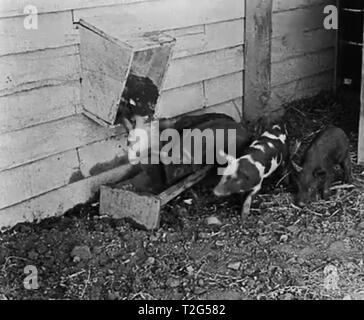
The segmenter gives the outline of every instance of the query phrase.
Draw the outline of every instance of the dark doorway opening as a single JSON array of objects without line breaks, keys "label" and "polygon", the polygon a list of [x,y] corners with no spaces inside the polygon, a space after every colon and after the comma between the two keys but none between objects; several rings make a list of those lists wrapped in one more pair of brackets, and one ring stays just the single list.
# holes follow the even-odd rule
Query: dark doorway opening
[{"label": "dark doorway opening", "polygon": [[363,32],[364,28],[363,24],[364,18],[364,0],[341,0],[339,3],[339,21],[338,42],[337,81],[338,87],[348,89],[355,92],[359,95],[361,90],[362,60],[363,44]]},{"label": "dark doorway opening", "polygon": [[348,130],[357,132],[358,142],[358,162],[363,164],[364,158],[364,95],[363,70],[364,16],[364,0],[339,0],[339,24],[337,50],[337,60],[336,85],[338,100],[342,101],[341,105],[345,108],[342,126],[345,122]]}]

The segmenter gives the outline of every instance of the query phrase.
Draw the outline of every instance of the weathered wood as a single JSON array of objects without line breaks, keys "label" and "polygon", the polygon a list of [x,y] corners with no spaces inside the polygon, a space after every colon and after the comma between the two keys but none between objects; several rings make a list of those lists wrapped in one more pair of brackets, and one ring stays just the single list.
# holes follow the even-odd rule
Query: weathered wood
[{"label": "weathered wood", "polygon": [[125,134],[118,136],[110,138],[104,141],[98,142],[82,147],[78,149],[78,153],[80,162],[80,170],[83,176],[87,177],[96,175],[101,173],[115,168],[124,164],[128,163],[127,152],[127,138]]},{"label": "weathered wood", "polygon": [[51,49],[43,51],[38,51],[27,53],[0,57],[0,68],[1,72],[0,81],[0,96],[6,95],[43,86],[43,85],[58,84],[69,81],[80,79],[80,64],[78,46],[70,46],[57,49]]},{"label": "weathered wood", "polygon": [[141,226],[145,227],[148,230],[152,230],[158,228],[160,219],[160,210],[161,206],[158,197],[151,195],[140,195],[132,191],[116,189],[108,186],[101,186],[100,199],[100,215],[108,215],[116,219],[129,218]]},{"label": "weathered wood", "polygon": [[80,96],[80,81],[71,81],[63,85],[55,86],[48,86],[7,96],[0,97],[0,133],[8,132],[21,129],[43,123],[66,117],[76,113],[77,108],[81,105]]},{"label": "weathered wood", "polygon": [[[89,21],[96,25],[100,25],[106,32],[114,37],[118,37],[119,34],[133,33],[144,31],[146,32],[158,30],[165,30],[207,24],[221,21],[237,19],[244,17],[244,13],[245,1],[237,0],[224,1],[220,0],[201,0],[197,1],[193,0],[163,0],[159,1],[149,1],[126,6],[125,5],[90,9],[76,10],[74,12],[75,21],[85,17],[94,17]],[[102,26],[107,24],[106,29]]]},{"label": "weathered wood", "polygon": [[205,87],[206,105],[211,106],[238,98],[243,96],[243,72],[234,73],[205,81]]},{"label": "weathered wood", "polygon": [[207,165],[195,173],[189,176],[173,186],[169,188],[157,196],[160,200],[160,205],[163,206],[179,195],[186,190],[190,188],[206,177],[207,173],[214,167],[210,165]]},{"label": "weathered wood", "polygon": [[[273,86],[284,84],[326,71],[332,70],[334,67],[334,48],[326,50],[292,58],[281,62],[272,64],[272,77],[271,81]],[[331,84],[334,83],[332,79]]]},{"label": "weathered wood", "polygon": [[272,0],[255,0],[246,2],[246,49],[245,84],[244,118],[248,120],[254,120],[265,114],[268,104],[270,95],[271,59],[272,14]]},{"label": "weathered wood", "polygon": [[128,182],[123,183],[116,186],[102,186],[100,194],[100,215],[108,215],[114,218],[128,218],[149,230],[155,229],[159,227],[160,217],[160,208],[166,204],[174,198],[203,179],[211,168],[211,166],[207,166],[196,172],[158,195],[146,194],[141,194],[129,190],[124,187]]},{"label": "weathered wood", "polygon": [[[36,6],[38,13],[45,13],[61,11],[84,8],[97,7],[129,4],[146,1],[146,0],[68,0],[64,0],[60,2],[56,1],[42,0],[34,0],[31,4]],[[0,17],[23,16],[25,7],[30,4],[28,0],[2,0],[0,7]],[[148,1],[156,1],[154,0],[147,0]]]},{"label": "weathered wood", "polygon": [[158,105],[155,111],[154,117],[158,118],[170,118],[178,115],[183,113],[187,113],[202,107],[205,105],[204,90],[202,82],[193,84],[174,89],[163,91]]},{"label": "weathered wood", "polygon": [[42,161],[38,161],[13,169],[0,172],[0,209],[7,207],[63,186],[67,185],[79,169],[79,164],[76,149],[63,154],[50,157]]},{"label": "weathered wood", "polygon": [[25,222],[38,222],[42,219],[61,215],[78,204],[84,203],[88,201],[100,190],[100,186],[106,183],[112,183],[122,180],[131,170],[131,165],[125,165],[96,176],[91,177],[50,192],[5,209],[0,210],[0,229],[11,227],[18,223]]},{"label": "weathered wood", "polygon": [[288,0],[290,1],[284,0],[274,0],[273,5],[273,12],[286,11],[293,10],[295,9],[308,7],[321,5],[323,4],[327,5],[330,4],[334,4],[335,0]]},{"label": "weathered wood", "polygon": [[277,86],[272,88],[271,101],[271,106],[273,110],[279,108],[283,105],[287,103],[295,100],[313,96],[319,93],[323,90],[330,90],[332,86],[333,77],[334,73],[333,70],[329,70],[322,73],[316,74],[305,78],[301,78],[295,81]]},{"label": "weathered wood", "polygon": [[243,97],[243,71],[234,73],[211,79],[201,82],[162,92],[162,96],[155,115],[158,118],[170,118],[181,114],[191,112],[206,107],[212,106],[239,98]]},{"label": "weathered wood", "polygon": [[165,30],[163,32],[175,38],[178,38],[191,35],[195,35],[200,34],[200,35],[205,33],[205,29],[204,25],[195,25],[197,26],[184,27],[175,29]]},{"label": "weathered wood", "polygon": [[127,142],[126,135],[123,134],[103,141],[94,143],[46,158],[7,170],[0,172],[0,209],[23,201],[89,177],[94,176],[127,164],[129,163],[127,156],[126,146]]},{"label": "weathered wood", "polygon": [[120,135],[124,133],[124,128],[120,127],[112,129],[102,127],[93,121],[82,115],[77,115],[28,128],[22,130],[4,134],[0,136],[0,147],[1,151],[0,158],[0,171],[25,164],[34,161],[62,152],[83,146],[115,136]]},{"label": "weathered wood", "polygon": [[244,69],[244,55],[242,46],[238,46],[236,47],[220,50],[176,60],[172,60],[166,75],[165,85],[162,90],[166,90],[184,86],[193,83],[240,71]]},{"label": "weathered wood", "polygon": [[132,49],[124,44],[117,44],[84,27],[80,27],[80,36],[82,43],[80,47],[82,80],[82,87],[81,94],[83,103],[85,109],[106,122],[113,125],[122,94],[122,89],[125,85],[133,56]]},{"label": "weathered wood", "polygon": [[295,56],[304,55],[309,53],[318,52],[327,49],[335,47],[336,39],[336,31],[321,29],[304,32],[297,30],[297,32],[292,31],[286,35],[272,39],[272,63],[283,61]]},{"label": "weathered wood", "polygon": [[109,24],[104,22],[99,25],[85,19],[80,20],[80,48],[82,71],[82,94],[84,106],[87,115],[92,114],[92,120],[95,116],[107,126],[115,125],[117,115],[122,95],[131,75],[147,78],[151,80],[159,93],[163,84],[166,72],[175,42],[174,38],[159,32],[146,34],[130,35],[113,35],[108,33],[109,28]]},{"label": "weathered wood", "polygon": [[304,32],[310,30],[318,29],[322,29],[325,16],[324,11],[325,5],[320,5],[318,6],[314,6],[292,10],[274,13],[272,16],[272,26],[273,30],[272,33],[273,37],[276,37],[294,33],[295,31]]},{"label": "weathered wood", "polygon": [[[173,59],[175,59],[208,52],[236,46],[244,43],[244,19],[238,19],[236,20],[219,22],[205,25],[205,33],[203,30],[199,33],[177,36],[176,46],[174,50]],[[168,31],[165,33],[174,35]]]},{"label": "weathered wood", "polygon": [[209,113],[218,113],[225,114],[229,116],[235,120],[237,122],[241,122],[243,119],[243,100],[242,98],[238,98],[231,101],[226,102],[216,105],[197,110],[189,114],[192,115],[199,115]]},{"label": "weathered wood", "polygon": [[50,48],[55,48],[79,44],[79,39],[78,32],[74,27],[72,21],[72,14],[71,10],[66,12],[54,13],[39,15],[38,18],[38,30],[28,30],[24,28],[24,17],[17,17],[6,19],[0,19],[0,55],[11,54]]}]

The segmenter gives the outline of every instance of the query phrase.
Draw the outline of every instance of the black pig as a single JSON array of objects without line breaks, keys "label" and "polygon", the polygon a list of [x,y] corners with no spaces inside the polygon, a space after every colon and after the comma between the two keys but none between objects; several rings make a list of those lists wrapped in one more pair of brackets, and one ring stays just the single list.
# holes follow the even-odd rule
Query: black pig
[{"label": "black pig", "polygon": [[250,208],[253,196],[260,190],[264,179],[268,177],[280,167],[286,168],[286,164],[288,164],[289,155],[287,141],[287,134],[285,128],[281,125],[275,125],[263,133],[257,140],[253,142],[242,157],[237,159],[233,157],[225,155],[229,163],[219,184],[215,188],[213,193],[217,196],[226,196],[238,193],[247,194],[241,213],[243,219],[250,212]]},{"label": "black pig", "polygon": [[304,154],[302,167],[296,166],[297,174],[296,179],[298,190],[295,201],[298,206],[302,207],[321,191],[322,198],[327,199],[330,194],[329,189],[333,179],[333,170],[336,165],[340,165],[344,173],[344,181],[349,184],[352,180],[351,173],[351,162],[349,152],[349,139],[342,129],[334,126],[331,126],[320,132],[314,139]]}]

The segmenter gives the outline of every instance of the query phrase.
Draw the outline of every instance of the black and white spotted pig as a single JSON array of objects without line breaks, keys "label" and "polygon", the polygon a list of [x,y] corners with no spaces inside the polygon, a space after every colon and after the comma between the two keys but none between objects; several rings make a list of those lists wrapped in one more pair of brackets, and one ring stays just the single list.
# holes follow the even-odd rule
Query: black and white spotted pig
[{"label": "black and white spotted pig", "polygon": [[287,166],[289,159],[289,154],[287,140],[287,132],[283,125],[276,124],[266,131],[255,141],[247,149],[243,156],[237,159],[225,154],[228,164],[225,170],[222,178],[219,184],[214,188],[214,194],[220,197],[238,193],[247,194],[242,210],[242,218],[249,214],[253,196],[259,192],[262,186],[263,180],[268,177],[281,166],[285,175]]}]

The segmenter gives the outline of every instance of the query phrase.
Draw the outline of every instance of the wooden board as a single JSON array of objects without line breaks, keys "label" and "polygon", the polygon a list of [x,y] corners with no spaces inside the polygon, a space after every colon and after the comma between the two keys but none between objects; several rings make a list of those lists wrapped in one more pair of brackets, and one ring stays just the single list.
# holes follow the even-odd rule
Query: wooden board
[{"label": "wooden board", "polygon": [[244,108],[244,118],[248,120],[255,120],[265,113],[268,105],[270,95],[271,59],[272,14],[272,0],[254,0],[246,2],[246,46],[245,86],[244,91],[245,95]]},{"label": "wooden board", "polygon": [[0,171],[18,166],[50,156],[59,153],[70,150],[112,137],[123,134],[125,132],[123,127],[119,127],[112,129],[103,127],[94,122],[83,115],[77,115],[28,128],[22,130],[0,135],[0,147],[2,151],[0,155]]},{"label": "wooden board", "polygon": [[165,32],[177,38],[176,46],[174,50],[173,59],[176,59],[189,56],[222,49],[236,46],[244,43],[244,28],[245,26],[244,19],[239,19],[235,20],[225,21],[205,25],[205,31],[202,29],[199,33],[180,35],[175,35],[173,32],[167,31]]},{"label": "wooden board", "polygon": [[2,96],[47,85],[56,85],[73,80],[79,80],[80,76],[80,64],[78,46],[70,46],[57,49],[52,49],[27,53],[16,55],[12,55],[0,57],[0,96]]},{"label": "wooden board", "polygon": [[76,150],[72,150],[61,155],[52,156],[44,161],[37,161],[17,168],[12,170],[7,170],[0,173],[0,209],[16,204],[28,199],[58,188],[68,184],[71,178],[79,169],[79,163]]},{"label": "wooden board", "polygon": [[205,105],[205,101],[204,92],[203,82],[193,84],[189,85],[179,88],[163,91],[162,94],[154,115],[157,118],[170,118],[183,113],[187,113],[202,107]]},{"label": "wooden board", "polygon": [[231,74],[205,81],[205,86],[206,106],[210,106],[214,105],[235,99],[243,96],[243,72],[237,72]]},{"label": "wooden board", "polygon": [[148,230],[159,228],[160,216],[160,209],[170,201],[203,179],[212,166],[207,166],[194,173],[158,195],[145,194],[141,194],[122,188],[122,184],[115,186],[102,186],[100,194],[100,215],[108,215],[114,218],[127,218],[131,219],[138,224],[144,227]]},{"label": "wooden board", "polygon": [[122,95],[122,89],[126,82],[133,56],[132,49],[124,44],[117,44],[83,27],[80,27],[80,37],[83,43],[80,47],[82,78],[82,86],[81,95],[84,107],[87,111],[110,124],[113,124]]},{"label": "wooden board", "polygon": [[331,4],[335,4],[335,0],[288,0],[290,1],[284,0],[274,0],[273,5],[273,12],[286,11],[293,10],[295,9],[308,7],[321,5],[324,4],[326,5]]},{"label": "wooden board", "polygon": [[24,17],[17,17],[6,19],[0,19],[0,56],[2,55],[32,51],[48,48],[56,48],[65,46],[74,45],[79,43],[79,38],[78,31],[74,28],[72,18],[72,12],[70,11],[63,12],[38,15],[38,29],[26,30],[24,27]]},{"label": "wooden board", "polygon": [[111,170],[129,163],[127,156],[126,146],[127,142],[126,135],[122,135],[110,138],[104,141],[94,143],[75,149],[61,153],[33,162],[7,170],[0,172],[0,209],[18,203],[83,179],[100,174],[106,171]]},{"label": "wooden board", "polygon": [[58,86],[48,86],[7,96],[0,97],[0,133],[8,132],[21,129],[43,123],[66,117],[75,114],[81,103],[80,98],[80,81],[72,81]]},{"label": "wooden board", "polygon": [[244,57],[243,46],[237,46],[235,47],[216,51],[171,61],[168,71],[167,71],[165,83],[163,89],[164,90],[180,87],[193,83],[240,71],[244,69]]},{"label": "wooden board", "polygon": [[84,177],[90,177],[115,168],[124,164],[128,163],[127,152],[127,139],[126,134],[121,134],[123,135],[116,136],[103,141],[94,143],[80,148],[78,150],[78,154],[80,162],[80,171]]},{"label": "wooden board", "polygon": [[271,100],[271,106],[273,110],[280,108],[285,104],[292,101],[312,96],[319,94],[323,90],[330,90],[332,87],[334,72],[332,68],[331,70],[309,76],[310,77],[301,78],[295,81],[284,84],[278,86],[272,87]]},{"label": "wooden board", "polygon": [[318,29],[305,32],[298,31],[296,32],[292,32],[283,36],[277,37],[272,39],[272,63],[283,61],[293,57],[307,54],[317,52],[335,47],[336,39],[336,32],[331,30]]},{"label": "wooden board", "polygon": [[[31,4],[36,6],[38,13],[47,13],[51,12],[64,11],[74,9],[108,6],[129,4],[146,1],[147,0],[65,0],[61,1],[39,0],[33,0],[31,3],[27,0],[2,0],[0,6],[0,17],[20,16],[24,16],[24,9],[27,5]],[[151,1],[156,1],[154,0],[148,0]]]},{"label": "wooden board", "polygon": [[314,6],[279,12],[273,14],[272,17],[273,37],[276,37],[288,34],[290,34],[296,30],[300,32],[305,32],[309,30],[322,29],[325,16],[324,11],[325,5],[320,5],[318,6]]},{"label": "wooden board", "polygon": [[[319,52],[296,57],[277,63],[272,64],[272,86],[275,86],[287,83],[314,75],[322,72],[327,71],[334,69],[335,62],[334,61],[335,53],[333,47],[332,49],[326,50]],[[332,79],[331,85],[333,81]]]},{"label": "wooden board", "polygon": [[163,92],[158,108],[155,115],[158,118],[170,118],[185,113],[191,112],[202,108],[219,104],[228,101],[243,97],[243,71],[238,72],[211,79],[174,89],[168,90]]},{"label": "wooden board", "polygon": [[[91,9],[75,10],[74,15],[75,22],[84,17],[93,17],[90,22],[101,27],[106,33],[118,38],[122,34],[135,33],[141,30],[146,32],[158,30],[164,30],[173,29],[211,23],[228,20],[238,19],[244,16],[245,1],[237,0],[231,0],[227,2],[222,0],[201,0],[197,1],[193,0],[164,0],[160,1],[149,1],[126,6],[124,5],[117,7],[107,7]],[[116,15],[122,15],[122,19],[121,17]]]},{"label": "wooden board", "polygon": [[106,183],[112,183],[122,180],[131,170],[131,165],[125,165],[96,176],[91,177],[50,192],[5,209],[0,210],[0,229],[11,227],[18,223],[25,222],[36,222],[49,217],[59,216],[61,215],[78,204],[84,203],[88,201],[100,190],[100,186]]},{"label": "wooden board", "polygon": [[190,115],[199,115],[209,113],[218,113],[225,114],[229,116],[235,120],[236,122],[240,122],[243,121],[243,98],[239,98],[219,104],[194,111],[194,112],[190,113]]}]

